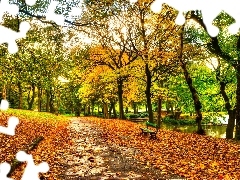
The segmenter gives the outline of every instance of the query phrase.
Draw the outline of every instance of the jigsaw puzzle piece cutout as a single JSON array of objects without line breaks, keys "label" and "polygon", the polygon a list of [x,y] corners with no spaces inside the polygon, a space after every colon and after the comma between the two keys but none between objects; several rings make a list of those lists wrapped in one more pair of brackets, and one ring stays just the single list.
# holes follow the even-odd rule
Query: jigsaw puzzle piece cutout
[{"label": "jigsaw puzzle piece cutout", "polygon": [[14,180],[12,178],[8,178],[7,175],[9,172],[11,168],[10,164],[9,164],[5,162],[3,163],[1,163],[0,166],[0,180]]},{"label": "jigsaw puzzle piece cutout", "polygon": [[8,13],[7,12],[10,14],[14,16],[18,14],[19,11],[19,7],[17,5],[13,4],[9,4],[9,0],[1,0],[0,5],[0,23],[3,22],[3,18],[2,20],[4,13]]},{"label": "jigsaw puzzle piece cutout", "polygon": [[[183,13],[189,11],[194,11],[198,10],[202,11],[203,21],[205,25],[210,36],[215,37],[218,35],[219,31],[218,27],[214,26],[212,23],[215,18],[220,14],[223,9],[224,5],[224,0],[210,0],[212,1],[206,0],[200,0],[202,1],[194,0],[180,0],[182,1],[176,0],[156,0],[150,7],[153,12],[158,13],[162,10],[162,4],[165,3],[177,10],[179,11],[179,12],[176,18],[175,23],[179,25],[183,25],[184,24],[186,19],[185,18]],[[217,6],[215,5],[218,4]]]},{"label": "jigsaw puzzle piece cutout", "polygon": [[25,0],[26,4],[30,6],[36,5],[35,4],[37,0]]},{"label": "jigsaw puzzle piece cutout", "polygon": [[8,125],[9,126],[5,127],[0,126],[0,133],[6,134],[7,135],[11,135],[11,136],[15,135],[15,131],[16,127],[19,123],[19,119],[17,117],[13,116],[11,116],[8,120]]},{"label": "jigsaw puzzle piece cutout", "polygon": [[229,15],[233,18],[234,18],[235,22],[231,24],[228,28],[229,33],[232,34],[237,34],[239,32],[240,24],[240,12],[238,7],[240,7],[240,1],[238,0],[229,0],[223,4],[224,6],[223,10]]},{"label": "jigsaw puzzle piece cutout", "polygon": [[20,32],[12,31],[14,30],[5,27],[1,25],[0,26],[0,44],[7,43],[8,45],[8,50],[10,54],[13,54],[17,52],[18,51],[18,47],[16,41],[16,40],[21,38],[25,38],[27,33],[30,28],[30,24],[27,22],[21,22],[20,25],[20,29],[19,27]]},{"label": "jigsaw puzzle piece cutout", "polygon": [[55,22],[57,24],[61,26],[65,25],[64,24],[64,16],[60,14],[56,14],[55,12],[56,6],[57,8],[58,2],[56,1],[51,1],[46,14],[46,20],[51,21],[51,20]]},{"label": "jigsaw puzzle piece cutout", "polygon": [[45,173],[49,171],[49,167],[48,163],[44,162],[40,163],[39,165],[35,165],[34,162],[32,155],[28,154],[27,153],[23,151],[19,151],[16,155],[17,160],[22,162],[26,161],[27,163],[26,167],[25,169],[21,180],[30,180],[28,179],[35,180],[39,180],[39,173]]},{"label": "jigsaw puzzle piece cutout", "polygon": [[9,107],[9,102],[7,100],[3,99],[2,98],[0,106],[0,110],[4,111],[8,109]]},{"label": "jigsaw puzzle piece cutout", "polygon": [[215,37],[217,36],[219,32],[219,28],[217,26],[213,25],[213,22],[217,17],[223,10],[224,3],[223,5],[224,0],[210,0],[212,1],[206,0],[202,0],[200,5],[199,5],[201,9],[202,14],[203,22],[205,25],[208,33],[211,37]]},{"label": "jigsaw puzzle piece cutout", "polygon": [[197,10],[198,8],[198,1],[194,0],[180,0],[182,1],[176,0],[157,0],[153,2],[150,7],[153,12],[157,13],[161,12],[162,8],[162,5],[165,3],[169,5],[171,7],[177,10],[178,10],[178,14],[176,18],[175,23],[179,25],[183,25],[185,23],[185,19],[184,12],[190,11],[193,10]]}]

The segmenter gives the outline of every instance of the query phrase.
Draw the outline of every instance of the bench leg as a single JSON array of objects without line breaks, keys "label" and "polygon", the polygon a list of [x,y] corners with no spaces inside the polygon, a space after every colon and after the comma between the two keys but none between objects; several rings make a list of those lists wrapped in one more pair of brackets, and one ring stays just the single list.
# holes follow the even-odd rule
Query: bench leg
[{"label": "bench leg", "polygon": [[157,133],[150,133],[150,139],[157,139],[156,134]]}]

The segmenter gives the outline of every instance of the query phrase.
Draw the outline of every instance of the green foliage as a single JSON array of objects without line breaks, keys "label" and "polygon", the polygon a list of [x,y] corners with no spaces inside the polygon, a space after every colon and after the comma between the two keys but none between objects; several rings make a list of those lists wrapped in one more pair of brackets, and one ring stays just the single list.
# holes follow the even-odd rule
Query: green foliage
[{"label": "green foliage", "polygon": [[173,119],[167,116],[163,118],[162,121],[164,123],[174,125],[196,125],[196,121],[194,120],[188,120],[178,119],[180,120]]}]

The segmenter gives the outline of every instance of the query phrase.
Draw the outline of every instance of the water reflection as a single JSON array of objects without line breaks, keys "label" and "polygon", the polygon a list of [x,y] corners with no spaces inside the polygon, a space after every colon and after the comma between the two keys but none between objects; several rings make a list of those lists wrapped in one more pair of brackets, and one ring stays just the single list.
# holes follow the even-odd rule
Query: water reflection
[{"label": "water reflection", "polygon": [[[218,138],[226,138],[226,125],[221,126],[213,125],[203,125],[203,129],[206,131],[206,135]],[[187,133],[192,133],[196,131],[197,131],[197,126],[191,125],[186,126],[180,125],[177,126],[166,124],[163,123],[162,126],[163,129],[172,130],[174,130]],[[235,136],[235,131],[234,134]]]}]

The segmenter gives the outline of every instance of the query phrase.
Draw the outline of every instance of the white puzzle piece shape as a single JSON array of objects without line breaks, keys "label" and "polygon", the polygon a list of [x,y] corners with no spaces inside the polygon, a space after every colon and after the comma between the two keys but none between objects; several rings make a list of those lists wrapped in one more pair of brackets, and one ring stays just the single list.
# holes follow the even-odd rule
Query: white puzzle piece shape
[{"label": "white puzzle piece shape", "polygon": [[[191,11],[199,10],[202,12],[203,22],[205,24],[207,31],[210,36],[215,37],[217,36],[219,32],[219,28],[215,26],[212,24],[215,18],[223,11],[225,12],[234,18],[236,22],[230,25],[228,29],[231,34],[235,34],[239,32],[240,24],[240,10],[239,12],[238,8],[240,5],[240,1],[238,0],[227,0],[229,1],[223,0],[200,0],[202,1],[196,0],[155,0],[151,5],[151,9],[154,13],[158,13],[162,10],[162,6],[164,2],[165,3],[177,10],[179,11],[179,12],[176,18],[175,23],[179,25],[183,25],[185,22],[185,18],[183,14],[184,12]],[[137,2],[133,0],[132,0],[131,2]]]},{"label": "white puzzle piece shape", "polygon": [[37,0],[25,0],[26,4],[30,6],[31,6],[35,5],[36,1]]},{"label": "white puzzle piece shape", "polygon": [[49,171],[49,167],[48,163],[44,162],[40,163],[39,165],[35,165],[34,162],[32,155],[30,155],[23,151],[19,151],[16,156],[17,160],[22,162],[26,161],[27,163],[27,165],[25,169],[21,180],[30,180],[28,179],[35,180],[40,180],[39,177],[39,173],[45,173]]},{"label": "white puzzle piece shape", "polygon": [[30,24],[27,22],[21,22],[20,25],[20,32],[17,32],[5,27],[1,25],[0,26],[0,44],[7,43],[8,45],[8,49],[9,53],[13,54],[17,52],[18,51],[18,47],[16,41],[18,39],[27,37],[26,36],[26,34],[30,28]]},{"label": "white puzzle piece shape", "polygon": [[7,100],[3,99],[2,98],[0,106],[0,110],[5,111],[9,108],[9,102]]},{"label": "white puzzle piece shape", "polygon": [[9,164],[5,162],[3,163],[1,163],[0,166],[0,180],[14,180],[12,178],[8,178],[7,175],[9,172],[11,168],[10,164]]},{"label": "white puzzle piece shape", "polygon": [[60,14],[56,14],[55,12],[56,6],[57,8],[58,2],[56,1],[51,1],[49,6],[48,7],[46,15],[46,20],[50,21],[54,21],[57,24],[61,26],[65,25],[64,24],[64,16]]},{"label": "white puzzle piece shape", "polygon": [[0,133],[6,134],[7,135],[11,135],[11,136],[15,135],[15,131],[16,127],[19,123],[19,119],[17,117],[13,116],[11,116],[8,120],[8,125],[9,126],[5,127],[0,126]]},{"label": "white puzzle piece shape", "polygon": [[2,20],[4,13],[8,13],[7,12],[12,15],[17,15],[19,11],[19,7],[17,5],[13,4],[9,4],[9,0],[1,0],[0,5],[0,23],[3,22],[3,18]]}]

